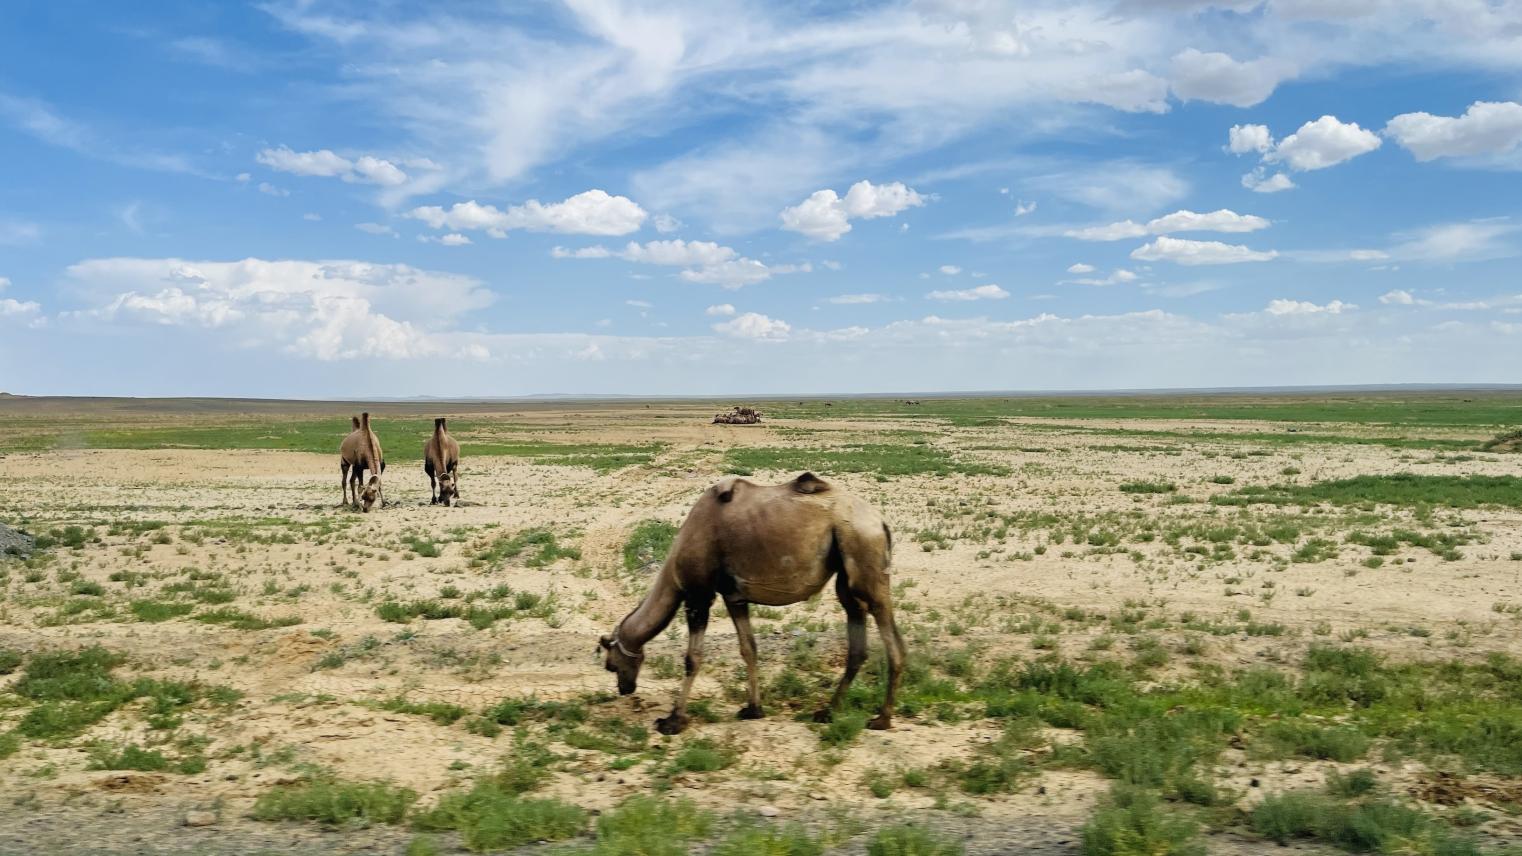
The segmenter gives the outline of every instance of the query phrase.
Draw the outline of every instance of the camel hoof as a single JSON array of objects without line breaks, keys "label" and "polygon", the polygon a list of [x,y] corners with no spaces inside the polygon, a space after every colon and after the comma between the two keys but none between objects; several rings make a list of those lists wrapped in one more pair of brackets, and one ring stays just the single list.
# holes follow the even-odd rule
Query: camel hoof
[{"label": "camel hoof", "polygon": [[886,715],[879,715],[868,722],[866,726],[868,730],[887,730],[891,728],[892,724],[891,717]]},{"label": "camel hoof", "polygon": [[737,718],[741,720],[758,720],[764,718],[764,713],[762,708],[757,705],[747,705],[738,711]]},{"label": "camel hoof", "polygon": [[655,721],[656,730],[661,734],[669,736],[677,735],[683,732],[691,720],[685,715],[673,714]]},{"label": "camel hoof", "polygon": [[833,721],[833,711],[829,708],[824,708],[817,711],[813,714],[813,721],[816,723],[829,723]]}]

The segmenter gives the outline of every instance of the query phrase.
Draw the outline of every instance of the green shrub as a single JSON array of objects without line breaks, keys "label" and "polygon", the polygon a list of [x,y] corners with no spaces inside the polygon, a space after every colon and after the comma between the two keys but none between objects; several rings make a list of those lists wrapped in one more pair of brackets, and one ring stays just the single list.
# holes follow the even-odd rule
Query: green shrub
[{"label": "green shrub", "polygon": [[1082,830],[1082,851],[1085,856],[1203,856],[1205,849],[1197,839],[1197,825],[1190,821],[1162,808],[1154,795],[1141,789],[1117,786],[1105,799]]},{"label": "green shrub", "polygon": [[673,524],[657,520],[643,520],[636,525],[622,551],[624,568],[628,571],[636,571],[653,564],[658,564],[664,561],[679,529]]},{"label": "green shrub", "polygon": [[1315,759],[1351,762],[1363,757],[1370,747],[1370,739],[1354,726],[1324,726],[1300,720],[1286,720],[1270,724],[1264,732],[1270,754],[1276,757],[1298,756]]},{"label": "green shrub", "polygon": [[474,851],[500,850],[542,840],[561,840],[579,835],[586,827],[586,813],[578,807],[553,799],[526,798],[503,789],[493,779],[482,779],[469,792],[448,794],[432,809],[414,818],[414,825],[423,830],[458,830],[466,847]]},{"label": "green shrub", "polygon": [[1177,491],[1177,486],[1171,483],[1163,482],[1134,481],[1120,484],[1119,488],[1121,492],[1133,494],[1157,494],[1172,493]]},{"label": "green shrub", "polygon": [[588,856],[687,856],[690,842],[707,837],[713,824],[712,816],[687,800],[666,800],[649,796],[637,796],[629,799],[613,810],[599,817],[597,824],[597,839]]},{"label": "green shrub", "polygon": [[868,856],[962,856],[964,849],[959,843],[948,840],[919,826],[907,824],[884,827],[869,842],[867,850]]},{"label": "green shrub", "polygon": [[819,837],[812,835],[799,824],[791,824],[784,826],[749,826],[734,830],[727,835],[709,852],[711,856],[821,856],[825,851],[825,844]]},{"label": "green shrub", "polygon": [[724,769],[732,765],[738,755],[733,749],[719,745],[705,738],[698,738],[687,742],[673,758],[671,765],[673,772],[712,772]]},{"label": "green shrub", "polygon": [[399,824],[417,797],[414,791],[382,782],[350,782],[325,778],[312,780],[268,791],[258,798],[250,814],[258,820],[306,820],[335,825],[357,823]]}]

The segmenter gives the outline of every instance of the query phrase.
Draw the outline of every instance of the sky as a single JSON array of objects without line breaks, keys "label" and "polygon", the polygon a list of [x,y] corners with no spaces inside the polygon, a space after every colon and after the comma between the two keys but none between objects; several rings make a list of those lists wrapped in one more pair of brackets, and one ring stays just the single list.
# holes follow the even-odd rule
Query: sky
[{"label": "sky", "polygon": [[1193,0],[838,2],[417,2],[322,0],[127,3],[12,0],[0,25],[0,390],[19,394],[256,396],[318,398],[564,394],[695,395],[1522,382],[1522,0]]}]

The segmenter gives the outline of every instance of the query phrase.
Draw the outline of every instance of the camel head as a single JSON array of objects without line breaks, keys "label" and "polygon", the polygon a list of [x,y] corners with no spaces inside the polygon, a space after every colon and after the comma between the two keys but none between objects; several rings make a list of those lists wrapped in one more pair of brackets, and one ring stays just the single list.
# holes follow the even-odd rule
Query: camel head
[{"label": "camel head", "polygon": [[605,669],[616,674],[618,690],[621,695],[628,695],[636,690],[637,680],[644,658],[643,650],[631,652],[618,640],[616,628],[614,633],[602,636],[599,641],[600,648],[605,652]]},{"label": "camel head", "polygon": [[362,492],[361,497],[362,511],[369,512],[379,499],[381,486],[379,475],[372,475]]},{"label": "camel head", "polygon": [[439,496],[441,503],[447,507],[458,500],[458,477],[446,471],[438,476]]}]

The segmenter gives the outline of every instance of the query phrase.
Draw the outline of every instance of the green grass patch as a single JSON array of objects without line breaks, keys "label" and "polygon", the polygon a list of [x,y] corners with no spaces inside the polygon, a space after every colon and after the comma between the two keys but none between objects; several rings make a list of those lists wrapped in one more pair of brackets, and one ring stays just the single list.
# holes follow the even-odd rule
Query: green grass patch
[{"label": "green grass patch", "polygon": [[965,851],[960,843],[950,840],[921,826],[910,824],[901,824],[881,828],[867,843],[867,856],[962,856]]},{"label": "green grass patch", "polygon": [[669,552],[679,528],[668,522],[656,520],[643,520],[636,525],[625,544],[622,552],[625,571],[636,571],[651,565],[663,562]]},{"label": "green grass patch", "polygon": [[524,564],[529,567],[539,568],[548,566],[561,559],[579,560],[582,556],[579,548],[561,545],[553,532],[546,528],[539,527],[525,530],[509,536],[502,536],[474,555],[472,560],[479,565],[499,566],[509,559],[524,557]]},{"label": "green grass patch", "polygon": [[1198,825],[1173,810],[1164,808],[1155,795],[1142,789],[1117,787],[1105,798],[1082,830],[1082,853],[1086,856],[1203,856],[1207,852],[1198,837]]},{"label": "green grass patch", "polygon": [[1177,487],[1174,483],[1150,481],[1135,481],[1119,484],[1119,490],[1124,493],[1141,494],[1162,494],[1173,493],[1177,491]]},{"label": "green grass patch", "polygon": [[195,609],[195,604],[166,601],[148,600],[135,600],[130,603],[130,610],[135,618],[139,621],[150,623],[158,623],[187,615]]},{"label": "green grass patch", "polygon": [[791,472],[809,470],[824,473],[870,473],[885,477],[920,475],[1009,475],[1008,467],[965,459],[927,443],[903,445],[863,444],[834,449],[759,447],[729,449],[723,461],[724,471],[748,475],[761,470]]},{"label": "green grass patch", "polygon": [[332,825],[371,824],[400,824],[417,797],[415,791],[383,782],[351,782],[329,778],[315,779],[265,792],[257,800],[250,814],[254,819],[269,821],[294,820],[309,821]]},{"label": "green grass patch", "polygon": [[264,618],[232,607],[224,607],[192,615],[193,620],[203,623],[229,627],[236,630],[247,631],[264,630],[301,624],[301,618],[294,616],[287,616]]},{"label": "green grass patch", "polygon": [[1320,503],[1339,505],[1390,505],[1412,507],[1441,507],[1467,509],[1488,506],[1522,508],[1522,476],[1458,476],[1403,474],[1358,477],[1300,485],[1250,486],[1212,498],[1212,502],[1223,505],[1273,504],[1278,505],[1314,505]]}]

